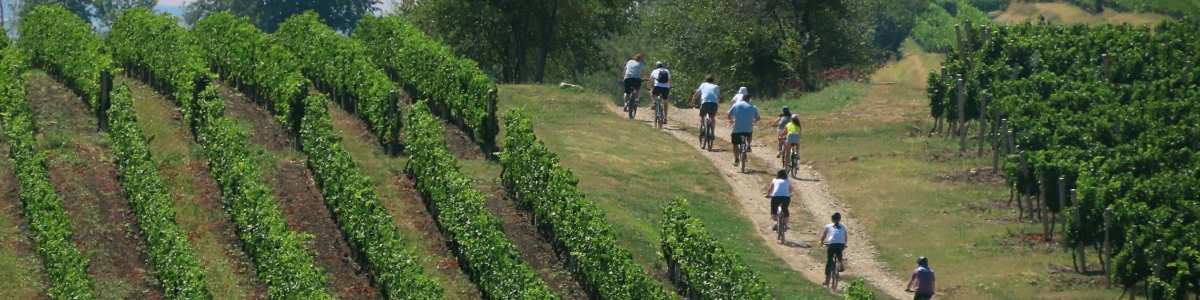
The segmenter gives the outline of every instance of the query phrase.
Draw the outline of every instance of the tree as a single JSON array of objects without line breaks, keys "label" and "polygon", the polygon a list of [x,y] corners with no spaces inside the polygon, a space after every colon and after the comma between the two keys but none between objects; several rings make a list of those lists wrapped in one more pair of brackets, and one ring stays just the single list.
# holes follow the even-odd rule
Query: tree
[{"label": "tree", "polygon": [[373,10],[379,0],[273,0],[251,1],[223,0],[197,0],[186,5],[184,20],[191,25],[211,12],[228,11],[238,16],[248,17],[256,26],[266,32],[274,32],[282,22],[293,15],[312,10],[319,14],[324,23],[344,33],[351,31],[360,19],[367,13]]},{"label": "tree", "polygon": [[133,8],[142,8],[151,9],[157,4],[158,0],[92,0],[92,4],[94,9],[94,16],[99,20],[102,27],[110,27],[113,22],[122,10]]},{"label": "tree", "polygon": [[47,4],[59,4],[61,5],[82,19],[90,23],[93,16],[93,14],[90,8],[94,0],[23,0],[14,4],[16,14],[17,22],[24,16],[31,12],[35,8],[40,5]]},{"label": "tree", "polygon": [[911,34],[918,18],[930,4],[930,0],[876,0],[875,7],[873,11],[873,18],[875,25],[874,45],[881,50],[883,56],[897,52],[902,42]]},{"label": "tree", "polygon": [[441,37],[459,53],[476,60],[486,70],[490,70],[506,82],[543,82],[549,68],[573,73],[594,71],[608,63],[593,58],[603,52],[600,43],[607,38],[627,31],[634,20],[635,0],[430,0],[416,4],[410,12],[418,24],[433,35]]}]

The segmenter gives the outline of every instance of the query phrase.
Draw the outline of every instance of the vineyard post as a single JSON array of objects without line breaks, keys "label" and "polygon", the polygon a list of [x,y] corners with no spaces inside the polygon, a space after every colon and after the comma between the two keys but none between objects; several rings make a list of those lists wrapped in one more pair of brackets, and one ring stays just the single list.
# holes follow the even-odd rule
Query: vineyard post
[{"label": "vineyard post", "polygon": [[103,132],[108,131],[108,110],[110,106],[110,95],[112,88],[112,75],[109,70],[105,69],[100,72],[100,86],[101,90],[97,100],[98,100],[96,111],[98,126],[98,130]]},{"label": "vineyard post", "polygon": [[[395,89],[394,89],[389,92],[387,100],[388,116],[395,116],[399,115],[398,106],[399,97]],[[392,131],[384,135],[385,136],[391,135],[392,139],[387,144],[387,149],[388,155],[397,155],[399,150],[398,128],[393,128]]]},{"label": "vineyard post", "polygon": [[982,93],[980,101],[980,108],[979,121],[980,125],[978,139],[978,146],[977,157],[982,157],[983,153],[984,145],[985,141],[986,143],[985,134],[988,128],[987,125],[986,110],[988,102],[989,102],[990,94],[986,93]]},{"label": "vineyard post", "polygon": [[1104,223],[1104,240],[1102,246],[1102,250],[1104,257],[1104,262],[1102,266],[1109,287],[1112,288],[1112,283],[1111,266],[1112,262],[1111,253],[1111,218],[1112,212],[1111,208],[1106,208],[1103,215]]},{"label": "vineyard post", "polygon": [[999,115],[999,105],[993,105],[993,113],[996,119],[992,124],[992,132],[989,137],[993,147],[993,164],[992,173],[996,175],[999,171],[999,164],[1000,150],[1002,149],[1003,139],[1001,132],[1001,119]]},{"label": "vineyard post", "polygon": [[1049,224],[1046,217],[1047,214],[1046,209],[1048,200],[1046,190],[1046,180],[1045,171],[1042,166],[1038,166],[1036,172],[1038,174],[1038,178],[1037,182],[1039,187],[1038,206],[1037,215],[1043,226],[1043,237],[1048,241],[1052,239]]},{"label": "vineyard post", "polygon": [[[1025,197],[1025,191],[1018,189],[1018,202],[1021,198],[1025,198],[1026,204],[1025,208],[1021,208],[1023,213],[1031,222],[1033,219],[1033,203],[1032,197]],[[1026,153],[1022,151],[1019,155],[1020,163],[1021,167],[1021,171],[1024,177],[1028,178],[1029,174],[1028,158]],[[1027,208],[1027,212],[1025,211]]]},{"label": "vineyard post", "polygon": [[1058,181],[1059,211],[1055,215],[1055,220],[1061,219],[1061,229],[1065,235],[1066,229],[1066,219],[1064,215],[1063,217],[1063,212],[1065,212],[1066,204],[1066,182],[1064,176],[1058,176]]},{"label": "vineyard post", "polygon": [[960,153],[965,153],[966,142],[965,133],[966,122],[965,121],[965,85],[962,78],[962,74],[958,74],[956,79],[958,90],[957,106],[958,110],[958,118],[955,123],[954,134],[963,136],[960,137]]},{"label": "vineyard post", "polygon": [[492,156],[494,152],[498,150],[496,146],[495,139],[499,132],[497,114],[497,107],[498,97],[495,89],[489,89],[487,93],[487,108],[484,125],[486,130],[485,137],[485,144],[487,155]]},{"label": "vineyard post", "polygon": [[1110,73],[1109,70],[1111,60],[1109,56],[1106,54],[1101,54],[1102,66],[1102,78],[1107,81]]},{"label": "vineyard post", "polygon": [[[1076,246],[1079,258],[1080,266],[1081,264],[1080,270],[1082,274],[1087,274],[1087,269],[1085,248],[1083,242],[1078,242]],[[1082,230],[1084,230],[1082,218],[1082,208],[1075,204],[1075,227],[1077,232],[1082,235]],[[1070,192],[1072,203],[1077,203],[1077,197],[1076,190],[1073,188]]]}]

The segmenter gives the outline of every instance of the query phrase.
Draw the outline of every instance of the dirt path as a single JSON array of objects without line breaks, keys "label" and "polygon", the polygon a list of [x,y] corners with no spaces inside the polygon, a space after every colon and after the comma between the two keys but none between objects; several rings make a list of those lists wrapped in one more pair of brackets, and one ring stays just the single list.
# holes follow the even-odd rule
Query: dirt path
[{"label": "dirt path", "polygon": [[[820,230],[833,212],[841,212],[844,216],[842,221],[850,230],[848,247],[845,253],[846,275],[863,278],[869,284],[882,291],[892,298],[903,299],[912,296],[902,290],[906,281],[888,276],[885,266],[875,259],[876,253],[869,234],[862,231],[849,207],[830,193],[820,173],[807,164],[800,165],[799,178],[792,179],[801,197],[792,201],[793,213],[793,226],[787,237],[789,243],[783,244],[775,242],[768,209],[764,209],[764,189],[775,172],[782,169],[782,163],[776,158],[775,139],[757,135],[753,142],[752,163],[745,174],[740,173],[740,168],[733,165],[730,140],[730,124],[723,118],[718,118],[715,133],[717,140],[713,146],[714,151],[704,151],[698,148],[698,133],[699,121],[698,110],[670,108],[668,118],[669,122],[665,129],[674,137],[693,146],[721,172],[736,194],[743,213],[755,226],[759,235],[777,256],[784,260],[788,265],[811,281],[817,283],[823,282],[823,264],[825,248],[819,244]],[[636,119],[652,127],[653,110],[640,107]],[[623,117],[627,116],[619,106],[608,105],[610,111]],[[729,104],[722,104],[719,115],[723,116]],[[770,115],[763,115],[761,122],[770,122]],[[801,223],[814,223],[806,229]],[[800,214],[801,207],[810,217]],[[763,139],[769,139],[770,146],[763,143]],[[843,288],[849,284],[844,283],[838,288]],[[796,220],[806,217],[810,220]]]}]

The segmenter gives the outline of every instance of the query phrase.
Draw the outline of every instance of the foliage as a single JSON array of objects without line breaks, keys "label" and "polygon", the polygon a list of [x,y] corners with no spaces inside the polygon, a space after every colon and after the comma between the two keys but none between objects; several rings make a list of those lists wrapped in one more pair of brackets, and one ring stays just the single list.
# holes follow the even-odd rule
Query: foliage
[{"label": "foliage", "polygon": [[101,92],[100,75],[102,70],[109,70],[113,68],[112,58],[104,54],[104,44],[91,30],[90,26],[60,5],[44,5],[38,7],[29,13],[20,24],[20,46],[32,56],[33,65],[46,70],[77,91],[84,99],[93,113],[98,113],[99,107],[97,102]]},{"label": "foliage", "polygon": [[496,299],[559,299],[524,260],[517,248],[505,236],[501,221],[490,213],[485,205],[486,195],[472,187],[472,181],[459,171],[458,161],[450,151],[442,133],[441,121],[436,119],[422,100],[409,111],[407,125],[406,150],[411,156],[405,172],[414,180],[438,226],[459,259],[460,265],[479,287],[485,298]]},{"label": "foliage", "polygon": [[853,282],[846,288],[844,292],[846,300],[873,300],[876,298],[874,292],[873,292],[866,288],[865,280],[861,278],[858,278]]},{"label": "foliage", "polygon": [[41,258],[50,282],[48,294],[53,299],[95,299],[91,286],[92,279],[87,272],[88,258],[81,253],[72,241],[72,223],[62,206],[63,199],[57,193],[50,179],[45,156],[38,148],[33,113],[26,98],[25,85],[25,54],[15,47],[8,47],[0,53],[0,119],[9,149],[8,153],[13,165],[13,172],[18,182],[18,189],[24,215],[38,253]]},{"label": "foliage", "polygon": [[997,11],[1001,11],[1006,9],[1011,0],[967,0],[967,3],[973,7],[981,11],[988,12]]},{"label": "foliage", "polygon": [[382,144],[398,140],[401,115],[390,112],[389,107],[396,99],[389,96],[394,89],[394,85],[388,78],[385,72],[373,64],[367,54],[367,47],[358,41],[344,37],[320,22],[314,12],[310,11],[290,17],[272,37],[274,43],[290,51],[300,63],[300,69],[321,91],[332,95],[335,100],[349,111],[357,112],[380,138]]},{"label": "foliage", "polygon": [[278,45],[243,18],[238,18],[228,13],[216,13],[198,21],[193,31],[197,44],[206,46],[209,64],[226,77],[235,81],[255,101],[271,109],[280,123],[285,125],[289,133],[300,138],[301,149],[309,158],[308,163],[318,187],[347,236],[348,243],[363,255],[372,268],[371,278],[389,299],[418,298],[438,298],[443,292],[433,279],[422,273],[415,253],[404,248],[393,221],[372,189],[372,183],[361,174],[340,142],[340,137],[334,132],[325,107],[328,101],[323,95],[304,96],[308,85],[300,70],[300,65],[288,51]]},{"label": "foliage", "polygon": [[1099,246],[1105,238],[1105,213],[1111,213],[1112,279],[1128,287],[1146,280],[1154,297],[1178,299],[1189,293],[1200,293],[1200,274],[1193,272],[1200,261],[1199,219],[1200,173],[1200,124],[1200,77],[1191,65],[1200,59],[1192,50],[1200,46],[1200,31],[1196,24],[1166,22],[1153,29],[1128,25],[1089,27],[1078,25],[1070,27],[1029,25],[999,28],[986,40],[972,40],[974,52],[948,54],[945,67],[973,79],[968,89],[993,91],[1000,114],[1007,118],[1020,151],[1024,152],[1029,169],[1022,168],[1017,154],[1007,158],[1005,171],[1019,193],[1030,195],[1046,194],[1046,208],[1058,212],[1060,175],[1067,189],[1078,189],[1077,199],[1066,201],[1067,240],[1070,245]]},{"label": "foliage", "polygon": [[630,253],[619,245],[609,223],[595,203],[584,198],[583,193],[576,185],[578,179],[559,164],[558,158],[535,136],[530,118],[518,109],[505,114],[506,134],[504,145],[506,150],[500,154],[502,168],[501,181],[508,191],[522,206],[531,208],[536,223],[551,244],[569,256],[567,268],[575,273],[584,289],[588,291],[590,298],[613,299],[670,299],[675,296],[666,290],[632,261]]},{"label": "foliage", "polygon": [[92,6],[94,10],[93,16],[100,21],[100,25],[104,27],[110,27],[121,11],[134,8],[153,9],[159,0],[92,0]]},{"label": "foliage", "polygon": [[15,9],[15,15],[18,21],[22,23],[24,18],[38,7],[44,5],[59,5],[65,8],[72,13],[78,18],[89,24],[91,19],[94,15],[89,8],[92,2],[98,0],[22,0],[18,3],[13,5]]},{"label": "foliage", "polygon": [[191,31],[195,45],[204,49],[201,54],[207,59],[208,64],[221,77],[230,81],[245,94],[265,105],[285,127],[289,133],[298,134],[303,110],[301,105],[308,89],[308,81],[300,71],[300,61],[288,51],[251,24],[246,18],[239,18],[227,12],[218,12],[196,22]]},{"label": "foliage", "polygon": [[754,1],[750,2],[723,0],[696,2],[680,0],[661,0],[655,7],[656,16],[649,20],[647,29],[659,37],[667,37],[655,41],[664,52],[665,60],[676,62],[673,77],[678,82],[699,83],[707,75],[712,74],[718,82],[728,82],[733,86],[747,86],[763,95],[775,94],[785,88],[813,89],[821,84],[813,79],[811,72],[836,68],[869,69],[876,50],[872,47],[875,34],[871,2],[863,0],[809,1]]},{"label": "foliage", "polygon": [[215,87],[208,85],[211,77],[197,48],[193,46],[187,31],[177,25],[177,19],[166,15],[156,15],[144,9],[130,9],[119,16],[109,36],[109,41],[116,59],[166,93],[179,102],[185,120],[207,158],[211,174],[221,187],[222,199],[246,251],[257,263],[258,277],[267,284],[268,294],[274,298],[331,299],[330,295],[324,289],[324,271],[315,266],[313,257],[303,250],[303,241],[311,236],[290,231],[271,189],[262,182],[260,165],[254,162],[258,158],[250,147],[247,133],[240,131],[234,122],[223,117],[224,109]]},{"label": "foliage", "polygon": [[418,99],[425,100],[435,112],[440,112],[444,116],[448,113],[452,122],[456,122],[486,150],[494,148],[498,127],[495,111],[489,110],[489,105],[494,105],[496,86],[487,76],[480,71],[476,63],[468,59],[455,57],[448,47],[427,35],[400,17],[379,17],[369,16],[363,20],[353,34],[354,39],[361,41],[375,64],[388,72],[391,77]]},{"label": "foliage", "polygon": [[773,299],[766,291],[766,284],[759,275],[744,264],[737,255],[727,252],[713,237],[700,220],[690,215],[687,199],[678,198],[663,207],[661,253],[668,266],[668,272],[674,282],[680,285],[689,298],[698,299]]},{"label": "foliage", "polygon": [[[1178,18],[1188,17],[1194,19],[1200,16],[1200,2],[1189,0],[1106,0],[1104,1],[1095,1],[1095,5],[1102,5],[1106,8],[1110,8],[1123,11],[1143,11],[1160,13]],[[1093,1],[1075,0],[1069,0],[1072,2],[1093,2]]]},{"label": "foliage", "polygon": [[268,33],[275,32],[285,20],[292,16],[308,11],[315,11],[325,22],[329,26],[346,33],[354,29],[359,20],[375,9],[374,5],[380,2],[379,0],[274,0],[252,1],[218,0],[199,0],[190,2],[185,5],[184,19],[190,24],[194,24],[199,20],[211,14],[222,12],[229,12],[240,17],[246,17],[257,27]]},{"label": "foliage", "polygon": [[315,94],[304,99],[304,114],[300,135],[305,154],[309,157],[308,164],[313,173],[316,182],[352,247],[361,252],[372,266],[372,278],[389,299],[434,299],[443,297],[443,291],[432,278],[421,271],[416,254],[404,248],[392,218],[374,191],[370,178],[362,175],[341,142],[340,136],[333,131],[333,126],[326,108],[328,101],[323,95]]},{"label": "foliage", "polygon": [[[112,92],[109,122],[109,133],[121,182],[150,249],[148,253],[168,298],[211,299],[186,231],[175,221],[174,202],[163,186],[157,167],[150,155],[146,140],[138,126],[128,90],[123,87]],[[88,25],[59,5],[43,5],[31,12],[22,23],[21,46],[30,50],[35,62],[84,95],[92,111],[102,110],[97,100],[101,91],[99,78],[102,71],[112,71],[112,61],[103,51],[103,42],[91,33]]]},{"label": "foliage", "polygon": [[122,86],[113,90],[109,115],[109,133],[123,188],[133,207],[139,224],[150,248],[148,252],[167,297],[174,299],[211,299],[212,297],[205,284],[203,273],[199,267],[194,250],[188,242],[188,234],[175,220],[174,200],[165,188],[157,165],[150,154],[147,140],[137,123],[136,113],[127,87]]},{"label": "foliage", "polygon": [[950,0],[930,3],[926,10],[917,20],[912,32],[913,38],[928,52],[946,53],[956,46],[956,38],[955,27],[961,20],[969,20],[973,24],[981,25],[994,23],[983,12],[961,0]]},{"label": "foliage", "polygon": [[442,38],[458,53],[477,61],[485,69],[507,83],[544,82],[547,70],[556,69],[570,77],[595,71],[603,71],[612,68],[612,63],[593,59],[605,52],[600,43],[607,38],[630,30],[636,9],[640,9],[633,0],[510,0],[490,1],[468,0],[430,0],[421,2],[409,13],[424,30]]},{"label": "foliage", "polygon": [[874,40],[874,46],[884,55],[896,54],[904,40],[909,37],[918,18],[924,12],[931,0],[879,0],[874,2],[872,11],[875,31]]}]

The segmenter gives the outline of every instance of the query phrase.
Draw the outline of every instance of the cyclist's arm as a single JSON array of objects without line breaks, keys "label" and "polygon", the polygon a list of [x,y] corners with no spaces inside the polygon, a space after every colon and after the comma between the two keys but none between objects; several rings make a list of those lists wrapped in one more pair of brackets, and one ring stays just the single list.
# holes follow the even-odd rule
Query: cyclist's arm
[{"label": "cyclist's arm", "polygon": [[767,195],[770,196],[772,195],[774,190],[774,186],[772,183],[768,183],[767,186]]},{"label": "cyclist's arm", "polygon": [[918,275],[914,272],[911,277],[909,282],[906,285],[905,291],[911,291],[913,285],[916,280],[916,276]]},{"label": "cyclist's arm", "polygon": [[692,106],[695,107],[698,105],[698,101],[701,95],[701,93],[700,91],[696,91],[693,96],[692,99]]},{"label": "cyclist's arm", "polygon": [[823,228],[822,231],[823,231],[822,235],[820,239],[820,243],[823,245],[827,245],[827,243],[828,231]]},{"label": "cyclist's arm", "polygon": [[789,194],[789,195],[794,196],[798,196],[795,191],[794,186],[793,184],[788,184]]}]

